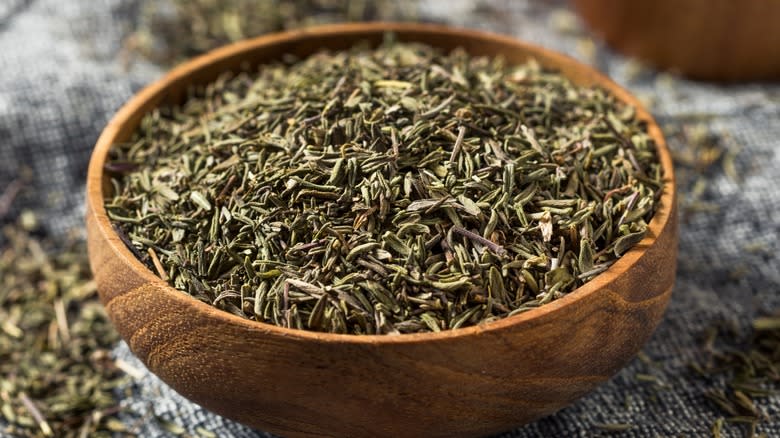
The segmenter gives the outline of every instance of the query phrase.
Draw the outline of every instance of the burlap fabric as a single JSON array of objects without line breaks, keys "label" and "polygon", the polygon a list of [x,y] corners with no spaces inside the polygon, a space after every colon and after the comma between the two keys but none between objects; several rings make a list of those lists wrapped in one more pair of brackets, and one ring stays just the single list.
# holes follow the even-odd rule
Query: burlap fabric
[{"label": "burlap fabric", "polygon": [[[736,178],[717,164],[704,172],[696,194],[693,181],[684,178],[680,187],[684,207],[695,195],[706,211],[683,209],[679,272],[673,298],[664,320],[644,351],[654,364],[637,359],[600,388],[559,413],[500,436],[511,437],[577,437],[603,434],[594,423],[632,423],[634,427],[620,436],[706,436],[718,413],[702,393],[716,383],[696,376],[687,364],[704,359],[699,335],[716,321],[728,321],[746,332],[753,316],[780,308],[780,191],[776,188],[780,181],[780,84],[748,84],[725,86],[671,79],[668,75],[645,71],[637,73],[635,64],[603,47],[584,41],[559,2],[431,0],[420,2],[421,17],[509,34],[568,54],[594,65],[649,102],[656,117],[668,129],[671,149],[685,151],[684,137],[673,133],[680,127],[700,118],[728,149],[740,150],[735,159]],[[126,67],[119,55],[124,37],[134,26],[140,4],[138,0],[1,0],[0,11],[0,189],[25,175],[24,168],[32,169],[34,188],[17,199],[5,216],[7,221],[26,207],[35,210],[49,233],[60,233],[82,223],[84,174],[92,147],[107,119],[139,88],[159,76],[163,70],[139,58]],[[253,437],[268,436],[215,415],[181,398],[153,375],[147,373],[123,393],[124,421],[142,437],[172,436],[170,424],[176,424],[194,437],[200,427],[222,437]],[[759,430],[771,436],[780,436],[780,396],[761,400],[760,405],[773,420],[763,423]],[[143,370],[124,343],[114,353]],[[636,378],[637,373],[656,375],[663,385]],[[723,436],[742,436],[743,429],[730,425]]]}]

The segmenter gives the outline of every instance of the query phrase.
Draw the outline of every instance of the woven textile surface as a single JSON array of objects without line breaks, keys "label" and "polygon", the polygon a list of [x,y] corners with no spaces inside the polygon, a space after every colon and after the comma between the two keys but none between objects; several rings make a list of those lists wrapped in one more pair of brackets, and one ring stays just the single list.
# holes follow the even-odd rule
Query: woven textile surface
[{"label": "woven textile surface", "polygon": [[[728,86],[683,80],[666,74],[637,68],[637,64],[584,37],[563,2],[511,1],[428,0],[418,3],[420,18],[503,33],[571,55],[598,68],[644,100],[665,130],[671,150],[682,154],[689,146],[685,132],[693,124],[704,125],[720,145],[733,153],[733,173],[716,164],[693,179],[685,166],[679,163],[682,218],[678,276],[672,300],[661,325],[643,351],[653,361],[636,359],[605,384],[572,405],[551,416],[499,436],[508,437],[582,437],[603,434],[597,423],[629,423],[634,426],[618,435],[628,437],[663,436],[706,436],[719,413],[703,394],[714,382],[697,377],[688,364],[702,360],[701,334],[715,322],[725,321],[746,333],[754,316],[780,309],[780,84],[748,83]],[[139,18],[140,0],[0,0],[0,190],[30,172],[33,189],[20,194],[5,215],[8,222],[24,209],[34,209],[48,233],[57,234],[82,225],[84,181],[91,149],[107,120],[135,92],[161,75],[164,69],[140,57],[123,58],[123,44]],[[163,425],[172,421],[194,436],[200,427],[221,437],[244,438],[270,436],[210,413],[180,396],[147,371],[123,393],[124,419],[130,429],[145,437],[173,436]],[[761,399],[760,406],[771,419],[758,427],[769,436],[780,436],[780,396]],[[116,347],[115,354],[142,370],[146,370],[123,343]],[[729,425],[722,436],[742,436],[744,429]],[[636,378],[637,374],[657,376],[656,383]]]}]

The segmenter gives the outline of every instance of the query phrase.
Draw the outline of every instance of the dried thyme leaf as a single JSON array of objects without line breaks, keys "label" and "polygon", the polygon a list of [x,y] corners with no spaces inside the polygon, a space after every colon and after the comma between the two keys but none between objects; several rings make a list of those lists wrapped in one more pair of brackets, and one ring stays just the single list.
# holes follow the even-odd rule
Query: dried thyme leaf
[{"label": "dried thyme leaf", "polygon": [[623,423],[594,423],[593,425],[598,429],[608,432],[622,432],[630,430],[635,426],[633,424]]}]

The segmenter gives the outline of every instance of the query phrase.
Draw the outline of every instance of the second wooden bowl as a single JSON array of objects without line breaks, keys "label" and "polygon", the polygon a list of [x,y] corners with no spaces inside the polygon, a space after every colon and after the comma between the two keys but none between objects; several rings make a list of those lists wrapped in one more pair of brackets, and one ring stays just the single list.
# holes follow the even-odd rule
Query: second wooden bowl
[{"label": "second wooden bowl", "polygon": [[[90,163],[87,187],[87,226],[90,261],[102,300],[117,330],[148,368],[181,394],[208,409],[251,426],[286,436],[319,437],[477,436],[503,431],[557,411],[608,379],[635,355],[659,323],[672,290],[676,269],[677,221],[672,162],[659,128],[634,97],[597,72],[567,57],[502,36],[430,25],[360,24],[332,26],[267,36],[223,48],[181,66],[156,83],[143,90],[120,110],[99,138]],[[145,113],[162,104],[180,102],[190,85],[206,83],[225,71],[264,63],[288,53],[306,55],[323,48],[345,49],[362,40],[378,44],[386,31],[394,31],[400,40],[422,42],[449,50],[459,46],[476,55],[501,55],[514,64],[533,57],[542,64],[558,69],[578,84],[601,86],[638,109],[656,143],[667,182],[646,238],[601,275],[569,295],[537,309],[485,325],[437,333],[394,336],[352,336],[299,331],[245,320],[208,306],[168,286],[133,256],[112,228],[103,205],[108,188],[103,168],[111,145],[128,139]]]},{"label": "second wooden bowl", "polygon": [[573,0],[573,5],[585,22],[611,46],[627,54],[635,56],[655,66],[680,72],[693,78],[728,81],[745,80],[780,80],[780,1],[750,0]]}]

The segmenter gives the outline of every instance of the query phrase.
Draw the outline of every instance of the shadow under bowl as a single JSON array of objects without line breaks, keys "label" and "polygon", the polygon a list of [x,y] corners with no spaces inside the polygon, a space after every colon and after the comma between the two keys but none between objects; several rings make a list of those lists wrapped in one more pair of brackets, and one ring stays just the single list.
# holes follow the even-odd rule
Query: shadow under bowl
[{"label": "shadow under bowl", "polygon": [[[98,140],[90,162],[87,185],[87,223],[89,256],[99,293],[111,320],[136,356],[154,373],[185,397],[214,412],[253,427],[286,436],[317,437],[477,436],[504,431],[557,411],[605,381],[627,363],[645,343],[660,320],[670,296],[675,277],[677,246],[677,218],[672,162],[660,129],[636,98],[594,70],[560,54],[499,35],[434,25],[374,23],[327,26],[266,36],[218,49],[172,70],[167,76],[138,93],[114,116]],[[483,325],[441,332],[387,336],[338,335],[289,329],[247,320],[209,306],[169,286],[134,257],[113,229],[103,205],[109,187],[103,168],[112,145],[129,139],[145,113],[160,105],[182,102],[190,85],[207,83],[223,72],[261,64],[288,54],[303,56],[324,48],[345,50],[361,40],[379,44],[385,31],[394,31],[400,41],[416,41],[446,49],[461,47],[473,55],[503,56],[510,63],[520,63],[532,57],[545,66],[557,69],[577,84],[601,86],[619,99],[636,107],[656,144],[667,183],[646,237],[601,275],[566,296],[534,310]]]}]

